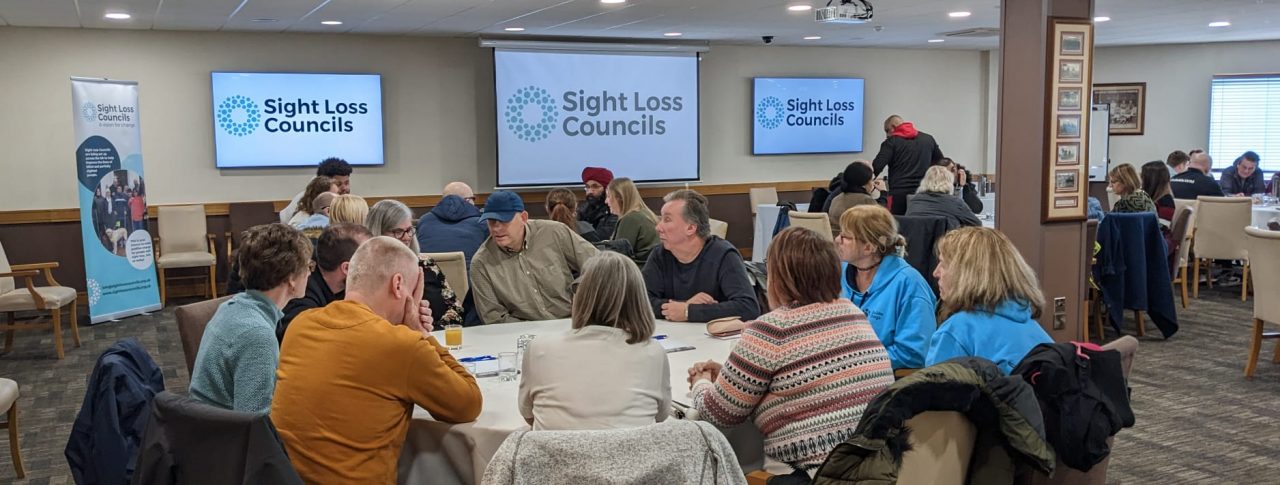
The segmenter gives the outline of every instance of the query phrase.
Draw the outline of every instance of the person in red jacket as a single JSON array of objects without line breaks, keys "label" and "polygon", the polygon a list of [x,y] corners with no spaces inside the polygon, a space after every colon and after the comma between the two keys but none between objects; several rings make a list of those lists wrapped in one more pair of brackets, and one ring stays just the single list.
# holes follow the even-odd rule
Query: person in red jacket
[{"label": "person in red jacket", "polygon": [[916,192],[920,183],[929,167],[942,160],[944,156],[934,138],[928,134],[917,130],[911,122],[906,122],[898,115],[892,115],[883,122],[886,138],[873,162],[873,172],[878,176],[887,166],[890,172],[887,199],[890,211],[896,215],[905,215],[908,195]]},{"label": "person in red jacket", "polygon": [[141,193],[131,190],[128,205],[131,218],[131,226],[128,231],[131,233],[136,230],[145,229],[146,204],[144,196]]}]

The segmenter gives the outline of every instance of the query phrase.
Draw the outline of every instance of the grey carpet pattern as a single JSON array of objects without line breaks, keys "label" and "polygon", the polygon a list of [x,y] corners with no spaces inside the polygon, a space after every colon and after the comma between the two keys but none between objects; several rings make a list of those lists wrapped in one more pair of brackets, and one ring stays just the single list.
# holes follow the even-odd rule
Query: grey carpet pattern
[{"label": "grey carpet pattern", "polygon": [[[1280,364],[1270,363],[1274,342],[1265,343],[1256,378],[1244,379],[1243,369],[1251,327],[1252,303],[1241,303],[1237,288],[1202,289],[1200,300],[1193,300],[1192,309],[1180,312],[1181,330],[1170,341],[1160,340],[1153,324],[1147,321],[1148,336],[1142,339],[1130,380],[1137,425],[1118,434],[1109,469],[1108,483],[1133,484],[1160,483],[1280,483],[1280,377]],[[0,357],[0,374],[21,384],[20,413],[21,442],[28,480],[16,480],[6,443],[0,444],[0,483],[63,484],[72,482],[63,452],[73,421],[84,395],[86,380],[99,354],[118,339],[135,336],[163,369],[167,389],[184,393],[189,379],[170,304],[164,312],[82,328],[83,347],[72,348],[68,331],[66,359],[56,360],[49,330],[17,332],[13,351]],[[1136,331],[1129,311],[1126,334]]]}]

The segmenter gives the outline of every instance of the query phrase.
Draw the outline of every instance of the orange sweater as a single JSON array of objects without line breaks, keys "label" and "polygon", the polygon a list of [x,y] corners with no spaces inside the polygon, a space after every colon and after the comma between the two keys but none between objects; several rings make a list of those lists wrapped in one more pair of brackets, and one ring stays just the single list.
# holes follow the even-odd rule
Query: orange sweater
[{"label": "orange sweater", "polygon": [[403,326],[393,325],[362,304],[351,301],[336,301],[324,307],[303,312],[291,323],[281,351],[271,417],[285,443],[288,454],[299,475],[309,484],[395,483],[398,460],[415,404],[422,407],[438,420],[448,422],[472,422],[481,411],[482,396],[474,378],[435,339]]}]

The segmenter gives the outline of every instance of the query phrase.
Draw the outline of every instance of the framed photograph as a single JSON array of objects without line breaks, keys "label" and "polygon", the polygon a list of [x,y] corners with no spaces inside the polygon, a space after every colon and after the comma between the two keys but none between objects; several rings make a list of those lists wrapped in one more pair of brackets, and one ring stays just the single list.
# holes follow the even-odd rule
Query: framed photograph
[{"label": "framed photograph", "polygon": [[1082,82],[1084,69],[1082,60],[1059,60],[1059,66],[1058,81],[1061,83],[1078,83]]},{"label": "framed photograph", "polygon": [[1054,209],[1063,209],[1079,207],[1079,198],[1076,196],[1059,196],[1054,198]]},{"label": "framed photograph", "polygon": [[1081,132],[1081,115],[1075,114],[1069,115],[1059,115],[1057,118],[1057,137],[1065,139],[1076,139],[1080,138]]},{"label": "framed photograph", "polygon": [[1093,86],[1093,104],[1107,104],[1110,108],[1110,135],[1142,135],[1144,130],[1145,110],[1145,98],[1146,82],[1132,83],[1098,84]]},{"label": "framed photograph", "polygon": [[1056,170],[1054,176],[1055,180],[1054,189],[1054,193],[1070,193],[1077,192],[1079,187],[1077,183],[1077,179],[1079,171],[1075,169],[1067,170]]},{"label": "framed photograph", "polygon": [[1058,142],[1056,152],[1055,165],[1077,165],[1080,161],[1079,155],[1080,143],[1076,142]]},{"label": "framed photograph", "polygon": [[1059,88],[1057,100],[1057,109],[1060,111],[1077,111],[1081,110],[1081,100],[1083,88],[1077,87],[1069,87],[1065,88]]},{"label": "framed photograph", "polygon": [[1084,32],[1069,32],[1062,32],[1060,36],[1060,55],[1083,55],[1084,51]]}]

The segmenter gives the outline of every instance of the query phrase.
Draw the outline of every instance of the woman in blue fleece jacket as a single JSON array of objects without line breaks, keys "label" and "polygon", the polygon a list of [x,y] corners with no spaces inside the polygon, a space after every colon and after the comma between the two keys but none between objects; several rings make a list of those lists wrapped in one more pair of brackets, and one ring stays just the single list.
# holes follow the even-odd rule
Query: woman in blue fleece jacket
[{"label": "woman in blue fleece jacket", "polygon": [[926,364],[933,365],[956,357],[975,356],[994,361],[1007,375],[1037,344],[1053,342],[1037,321],[1045,302],[1035,274],[1005,235],[993,229],[971,226],[950,232],[937,243],[939,261],[934,274],[938,282],[940,293],[939,319],[943,322],[932,338]]},{"label": "woman in blue fleece jacket", "polygon": [[843,294],[865,313],[881,342],[887,350],[894,370],[923,368],[928,345],[936,327],[935,311],[936,299],[925,279],[899,255],[905,245],[905,240],[898,232],[897,222],[888,210],[878,205],[860,205],[846,210],[840,217],[840,232],[836,239],[837,248],[843,261],[841,270]]}]

